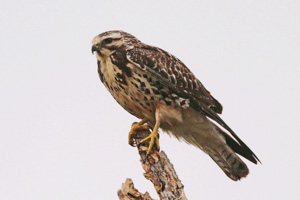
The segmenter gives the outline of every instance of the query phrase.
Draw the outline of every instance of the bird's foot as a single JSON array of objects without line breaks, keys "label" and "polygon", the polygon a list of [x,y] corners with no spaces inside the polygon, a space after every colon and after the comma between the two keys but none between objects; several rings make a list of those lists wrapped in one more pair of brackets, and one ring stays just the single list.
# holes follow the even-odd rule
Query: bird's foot
[{"label": "bird's foot", "polygon": [[140,143],[144,143],[145,141],[150,140],[149,146],[147,152],[147,154],[151,154],[150,153],[152,149],[154,144],[156,145],[158,152],[160,148],[159,141],[159,135],[157,130],[153,130],[153,132],[148,136],[142,140],[141,139]]},{"label": "bird's foot", "polygon": [[143,131],[144,129],[144,131],[149,130],[149,126],[146,124],[144,124],[148,121],[145,119],[142,120],[142,121],[138,123],[134,123],[132,126],[130,131],[128,135],[128,142],[131,146],[135,146],[134,141],[133,143],[132,135],[139,131]]}]

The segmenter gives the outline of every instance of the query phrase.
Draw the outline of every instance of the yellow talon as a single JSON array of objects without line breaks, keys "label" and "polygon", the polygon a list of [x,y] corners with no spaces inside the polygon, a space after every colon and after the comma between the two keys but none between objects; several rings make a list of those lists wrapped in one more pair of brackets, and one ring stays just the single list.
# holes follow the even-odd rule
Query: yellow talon
[{"label": "yellow talon", "polygon": [[148,125],[144,125],[148,120],[146,119],[144,119],[138,123],[132,125],[131,129],[128,135],[128,143],[133,146],[132,134],[133,134],[139,130],[149,130],[149,126]]},{"label": "yellow talon", "polygon": [[157,131],[153,131],[151,134],[139,142],[142,143],[150,139],[149,148],[148,146],[147,154],[151,154],[150,153],[153,147],[154,144],[154,142],[158,150],[160,149],[159,140],[159,135]]},{"label": "yellow talon", "polygon": [[147,154],[150,154],[151,151],[153,147],[153,146],[155,142],[158,152],[160,148],[159,142],[159,138],[158,129],[160,125],[160,121],[158,120],[157,120],[155,125],[153,129],[153,132],[148,136],[139,142],[142,143],[150,139],[149,148],[148,146]]}]

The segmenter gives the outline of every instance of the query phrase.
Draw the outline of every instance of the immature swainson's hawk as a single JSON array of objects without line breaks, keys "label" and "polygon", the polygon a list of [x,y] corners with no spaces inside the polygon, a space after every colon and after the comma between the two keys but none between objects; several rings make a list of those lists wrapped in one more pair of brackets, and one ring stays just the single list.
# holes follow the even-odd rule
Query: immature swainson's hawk
[{"label": "immature swainson's hawk", "polygon": [[[171,134],[180,139],[201,149],[211,157],[225,173],[230,178],[235,181],[247,176],[249,171],[246,165],[236,154],[236,153],[256,164],[259,159],[247,146],[227,125],[219,116],[222,111],[222,106],[204,87],[201,83],[194,75],[178,58],[159,48],[147,45],[141,42],[132,35],[122,31],[109,31],[100,34],[93,39],[92,52],[96,52],[99,77],[109,91],[118,103],[126,110],[142,121],[131,127],[129,135],[129,143],[130,141],[130,135],[138,128],[142,127],[147,128],[146,122],[151,127],[152,133],[142,141],[150,140],[148,152],[149,154],[154,144],[159,148],[158,129],[160,128],[166,132]],[[225,132],[212,121],[216,122],[226,130]]]}]

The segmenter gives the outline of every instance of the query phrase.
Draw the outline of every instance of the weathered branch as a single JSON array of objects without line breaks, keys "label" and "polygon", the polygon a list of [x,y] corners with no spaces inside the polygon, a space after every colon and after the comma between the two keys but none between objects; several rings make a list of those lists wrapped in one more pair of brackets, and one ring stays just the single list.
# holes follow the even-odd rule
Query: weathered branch
[{"label": "weathered branch", "polygon": [[118,196],[120,200],[153,200],[150,196],[148,192],[147,192],[144,194],[140,193],[137,189],[134,188],[134,185],[131,179],[127,178],[125,182],[125,183],[122,184],[121,190],[118,191]]},{"label": "weathered branch", "polygon": [[[184,187],[177,175],[175,171],[173,166],[163,151],[159,152],[154,146],[150,155],[147,155],[148,143],[140,143],[141,140],[150,134],[150,130],[139,130],[132,134],[132,142],[137,146],[140,157],[140,161],[145,172],[144,175],[146,179],[150,180],[153,184],[156,191],[158,195],[161,200],[185,200],[187,199],[184,192]],[[152,200],[148,193],[142,194],[135,189],[131,180],[127,178],[126,183],[122,184],[122,189],[118,191],[118,195],[121,200]]]}]

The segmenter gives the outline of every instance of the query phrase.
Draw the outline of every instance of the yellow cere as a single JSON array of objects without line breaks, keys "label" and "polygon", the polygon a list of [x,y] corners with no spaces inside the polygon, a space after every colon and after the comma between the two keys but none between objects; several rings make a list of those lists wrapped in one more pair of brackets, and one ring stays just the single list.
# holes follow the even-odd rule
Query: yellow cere
[{"label": "yellow cere", "polygon": [[99,41],[95,40],[94,42],[93,40],[93,45],[95,45],[99,44]]}]

